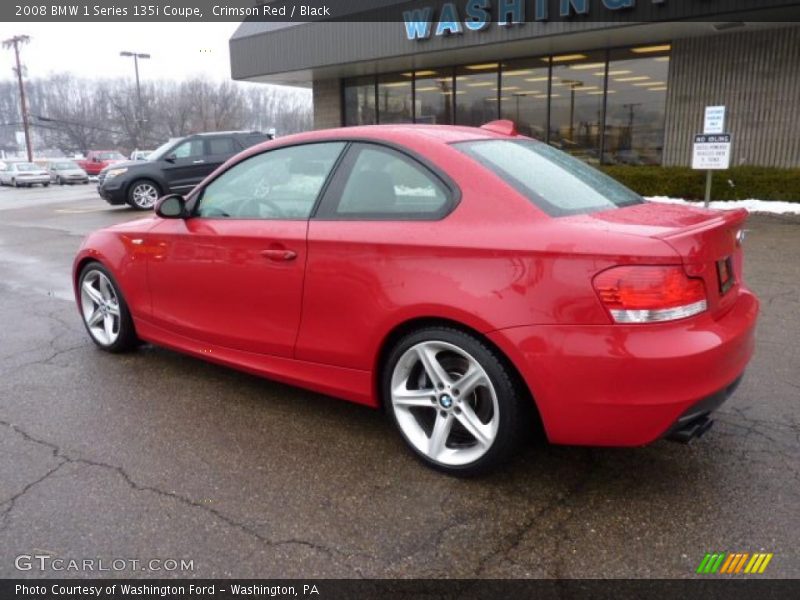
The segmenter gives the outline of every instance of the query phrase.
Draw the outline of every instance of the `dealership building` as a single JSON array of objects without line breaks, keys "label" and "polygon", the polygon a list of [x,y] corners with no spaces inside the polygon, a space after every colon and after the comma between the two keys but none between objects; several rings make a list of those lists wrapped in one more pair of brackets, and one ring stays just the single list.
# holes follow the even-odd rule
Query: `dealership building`
[{"label": "dealership building", "polygon": [[733,136],[733,164],[800,168],[800,25],[796,2],[767,0],[481,0],[445,2],[376,2],[395,18],[297,23],[244,22],[230,40],[232,77],[237,80],[309,87],[313,90],[314,125],[318,128],[366,124],[407,123],[478,125],[496,119],[513,119],[519,131],[565,150],[592,163],[643,165],[690,165],[694,135],[702,131],[705,106],[726,106],[725,130]]}]

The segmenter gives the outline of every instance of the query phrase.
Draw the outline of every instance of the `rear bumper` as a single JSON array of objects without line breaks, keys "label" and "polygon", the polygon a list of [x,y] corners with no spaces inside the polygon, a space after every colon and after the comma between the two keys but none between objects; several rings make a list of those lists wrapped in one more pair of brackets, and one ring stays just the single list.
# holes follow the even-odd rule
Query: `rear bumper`
[{"label": "rear bumper", "polygon": [[672,441],[687,443],[695,438],[700,437],[712,427],[714,421],[709,417],[716,410],[735,392],[744,376],[741,376],[725,388],[707,397],[690,407],[683,413],[666,433],[664,437]]},{"label": "rear bumper", "polygon": [[16,180],[18,184],[22,185],[26,185],[50,183],[50,175],[41,175],[43,176],[21,177],[17,177]]},{"label": "rear bumper", "polygon": [[65,183],[83,183],[88,182],[88,176],[74,175],[69,175],[65,176],[59,176],[58,179]]},{"label": "rear bumper", "polygon": [[704,315],[671,323],[644,325],[568,325],[516,327],[487,334],[515,363],[534,396],[549,439],[552,443],[603,446],[634,446],[645,445],[672,433],[680,418],[692,415],[694,407],[711,397],[724,401],[732,392],[731,386],[740,378],[754,352],[758,299],[743,287],[733,307],[722,316]]}]

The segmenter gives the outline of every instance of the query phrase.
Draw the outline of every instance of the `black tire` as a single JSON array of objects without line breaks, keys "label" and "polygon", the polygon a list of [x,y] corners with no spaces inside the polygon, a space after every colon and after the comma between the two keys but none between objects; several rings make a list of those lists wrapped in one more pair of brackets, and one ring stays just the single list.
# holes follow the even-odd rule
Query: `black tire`
[{"label": "black tire", "polygon": [[47,183],[43,183],[43,187],[49,187],[50,183],[48,181]]},{"label": "black tire", "polygon": [[[155,202],[162,193],[160,186],[155,182],[149,179],[139,179],[131,183],[128,189],[126,200],[129,205],[136,210],[154,210]],[[152,188],[155,192],[156,196],[152,203],[148,205],[141,204],[136,198],[138,189],[139,190],[143,188]]]},{"label": "black tire", "polygon": [[11,184],[11,186],[15,188],[19,188],[20,187],[18,183],[15,179],[12,179]]},{"label": "black tire", "polygon": [[[99,262],[92,261],[86,264],[81,271],[78,280],[78,298],[79,310],[82,316],[82,320],[89,336],[96,345],[103,350],[112,353],[122,353],[135,349],[140,343],[136,334],[132,318],[127,304],[116,280],[110,271]],[[108,280],[111,285],[118,302],[120,314],[119,319],[118,335],[115,341],[109,344],[98,340],[92,332],[84,315],[82,287],[87,278],[96,272],[102,273]]]},{"label": "black tire", "polygon": [[[381,391],[384,404],[402,438],[414,455],[429,467],[451,475],[466,477],[478,475],[491,471],[512,457],[517,451],[525,438],[529,436],[532,425],[530,399],[516,375],[498,351],[476,336],[456,328],[444,326],[432,326],[417,330],[403,336],[389,352],[382,369]],[[391,394],[393,373],[399,361],[408,350],[423,342],[443,342],[457,347],[466,352],[480,364],[494,388],[498,403],[499,421],[496,435],[488,450],[475,461],[456,466],[441,463],[432,459],[414,447],[405,434],[399,422]]]}]

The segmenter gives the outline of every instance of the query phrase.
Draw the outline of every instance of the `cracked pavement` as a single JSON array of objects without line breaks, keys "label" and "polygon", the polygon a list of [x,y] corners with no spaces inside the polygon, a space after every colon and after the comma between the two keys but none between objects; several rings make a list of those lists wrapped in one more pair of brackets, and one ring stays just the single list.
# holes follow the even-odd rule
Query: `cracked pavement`
[{"label": "cracked pavement", "polygon": [[757,354],[739,391],[717,414],[716,424],[706,437],[686,447],[663,441],[642,449],[588,449],[531,444],[519,458],[492,476],[473,480],[456,480],[425,469],[408,452],[386,418],[371,410],[240,373],[148,345],[129,355],[113,356],[97,351],[86,336],[70,295],[69,266],[82,235],[93,228],[138,217],[139,213],[107,207],[90,188],[0,190],[0,577],[51,577],[61,573],[14,570],[16,555],[42,553],[64,558],[169,558],[194,560],[194,572],[118,572],[105,576],[286,577],[691,577],[706,551],[774,552],[766,577],[799,577],[800,569],[800,218],[753,217],[747,242],[747,280],[763,300]]}]

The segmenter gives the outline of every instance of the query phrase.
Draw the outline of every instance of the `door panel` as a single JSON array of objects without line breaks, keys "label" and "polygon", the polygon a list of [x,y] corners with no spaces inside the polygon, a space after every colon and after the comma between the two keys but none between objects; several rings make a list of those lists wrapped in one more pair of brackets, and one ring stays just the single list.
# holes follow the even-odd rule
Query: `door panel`
[{"label": "door panel", "polygon": [[289,357],[292,353],[300,317],[306,246],[307,221],[197,219],[161,221],[150,233],[153,246],[148,277],[153,296],[152,316],[154,324],[197,340],[245,351]]},{"label": "door panel", "polygon": [[308,218],[324,185],[345,144],[338,142],[310,144],[276,149],[249,157],[235,164],[202,189],[192,218],[163,220],[151,230],[153,249],[148,266],[154,324],[179,334],[218,345],[245,351],[291,357],[300,321],[307,248]]},{"label": "door panel", "polygon": [[213,168],[209,169],[204,140],[199,138],[194,138],[181,143],[169,153],[175,157],[172,161],[162,160],[161,165],[166,180],[172,191],[179,193],[186,193],[206,176]]}]

